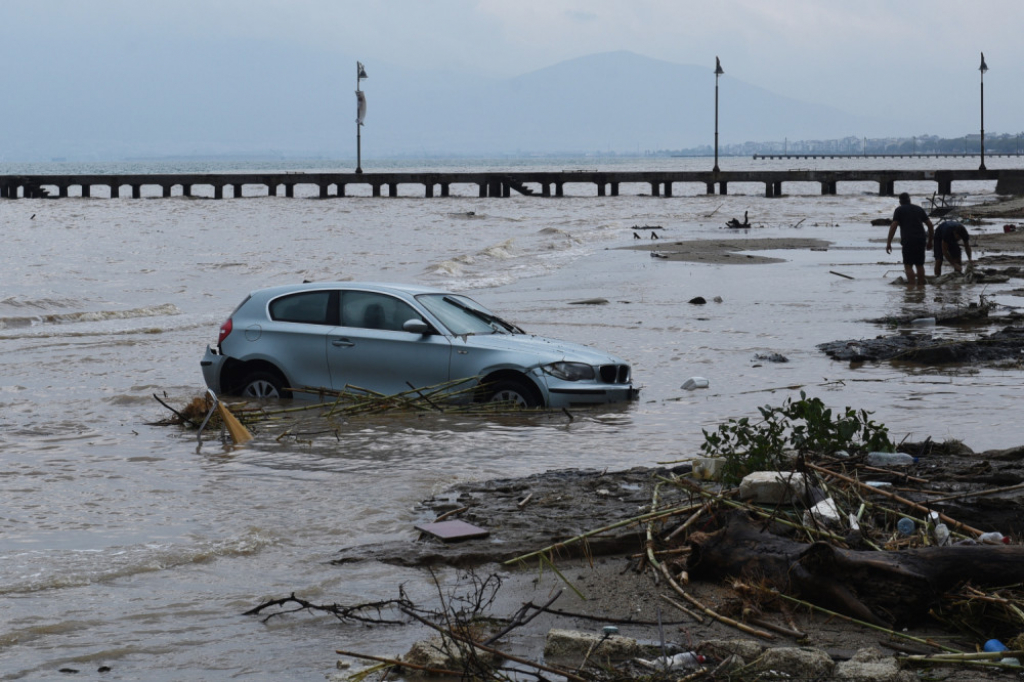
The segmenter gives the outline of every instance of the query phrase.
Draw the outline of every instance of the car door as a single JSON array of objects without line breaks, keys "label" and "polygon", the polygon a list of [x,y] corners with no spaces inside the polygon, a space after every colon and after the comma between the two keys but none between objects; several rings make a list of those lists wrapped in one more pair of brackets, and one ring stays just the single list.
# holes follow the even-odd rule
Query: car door
[{"label": "car door", "polygon": [[405,331],[401,326],[410,319],[425,319],[422,315],[408,303],[394,296],[376,292],[346,290],[341,292],[340,307],[340,326],[330,331],[327,346],[332,388],[340,390],[347,386],[391,395],[417,388],[433,387],[449,381],[451,345],[447,338],[439,334],[420,334]]},{"label": "car door", "polygon": [[259,359],[266,359],[283,371],[289,384],[294,387],[320,388],[330,386],[327,352],[328,344],[327,334],[338,325],[337,305],[338,293],[331,290],[316,290],[283,295],[271,301],[268,306],[268,321],[257,334],[250,329],[246,329],[246,337],[255,336],[258,340],[252,345],[260,350]]}]

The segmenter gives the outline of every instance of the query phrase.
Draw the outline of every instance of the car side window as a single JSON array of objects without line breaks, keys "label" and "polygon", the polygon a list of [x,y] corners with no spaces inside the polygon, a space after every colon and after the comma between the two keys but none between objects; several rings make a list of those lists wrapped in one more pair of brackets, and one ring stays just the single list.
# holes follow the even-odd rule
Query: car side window
[{"label": "car side window", "polygon": [[330,291],[314,291],[312,292],[304,292],[278,298],[270,303],[269,310],[271,319],[281,321],[325,325],[330,323],[329,313]]},{"label": "car side window", "polygon": [[348,291],[342,293],[341,306],[341,326],[392,331],[403,331],[403,324],[410,319],[422,319],[421,315],[405,302],[392,296],[370,292]]}]

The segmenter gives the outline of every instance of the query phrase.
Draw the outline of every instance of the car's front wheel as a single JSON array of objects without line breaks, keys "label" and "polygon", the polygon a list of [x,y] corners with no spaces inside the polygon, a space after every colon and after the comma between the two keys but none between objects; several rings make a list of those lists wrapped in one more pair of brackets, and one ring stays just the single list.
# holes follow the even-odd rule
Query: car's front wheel
[{"label": "car's front wheel", "polygon": [[509,403],[520,409],[541,407],[541,400],[535,389],[524,380],[516,379],[502,379],[490,385],[486,394],[485,402],[496,402]]},{"label": "car's front wheel", "polygon": [[258,370],[245,375],[240,383],[240,388],[238,392],[242,397],[263,399],[268,398],[281,398],[288,397],[284,388],[284,380],[279,374],[264,370]]}]

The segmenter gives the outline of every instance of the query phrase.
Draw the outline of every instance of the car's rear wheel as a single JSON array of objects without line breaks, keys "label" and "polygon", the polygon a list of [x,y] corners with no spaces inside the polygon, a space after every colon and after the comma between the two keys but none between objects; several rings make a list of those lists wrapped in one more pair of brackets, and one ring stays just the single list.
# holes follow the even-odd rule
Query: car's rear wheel
[{"label": "car's rear wheel", "polygon": [[242,397],[263,399],[268,398],[282,398],[289,397],[284,389],[284,379],[277,373],[264,370],[258,370],[246,374],[240,382],[240,388],[238,392]]},{"label": "car's rear wheel", "polygon": [[510,378],[500,380],[492,384],[488,388],[484,402],[497,402],[508,403],[520,409],[541,407],[541,400],[537,393],[536,389],[524,380]]}]

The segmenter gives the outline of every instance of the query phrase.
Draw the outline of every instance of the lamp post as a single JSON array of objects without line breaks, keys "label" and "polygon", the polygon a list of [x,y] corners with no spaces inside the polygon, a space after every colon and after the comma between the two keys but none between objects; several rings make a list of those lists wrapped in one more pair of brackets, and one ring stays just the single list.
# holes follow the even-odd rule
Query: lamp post
[{"label": "lamp post", "polygon": [[365,115],[366,109],[366,103],[365,94],[361,91],[360,86],[361,80],[367,78],[365,70],[361,62],[357,62],[357,87],[356,91],[357,105],[357,116],[356,120],[357,128],[357,166],[355,173],[360,174],[363,172],[361,166],[361,129]]},{"label": "lamp post", "polygon": [[980,139],[980,154],[981,162],[978,170],[986,171],[984,159],[985,152],[984,131],[984,74],[988,69],[984,59],[983,53],[981,53],[981,63],[979,68],[980,74],[980,114],[981,118]]},{"label": "lamp post", "polygon": [[715,131],[714,135],[715,161],[713,171],[719,173],[718,154],[718,140],[719,136],[718,129],[718,124],[719,78],[724,72],[721,66],[719,58],[716,55],[716,68],[714,72],[716,77],[715,86]]}]

